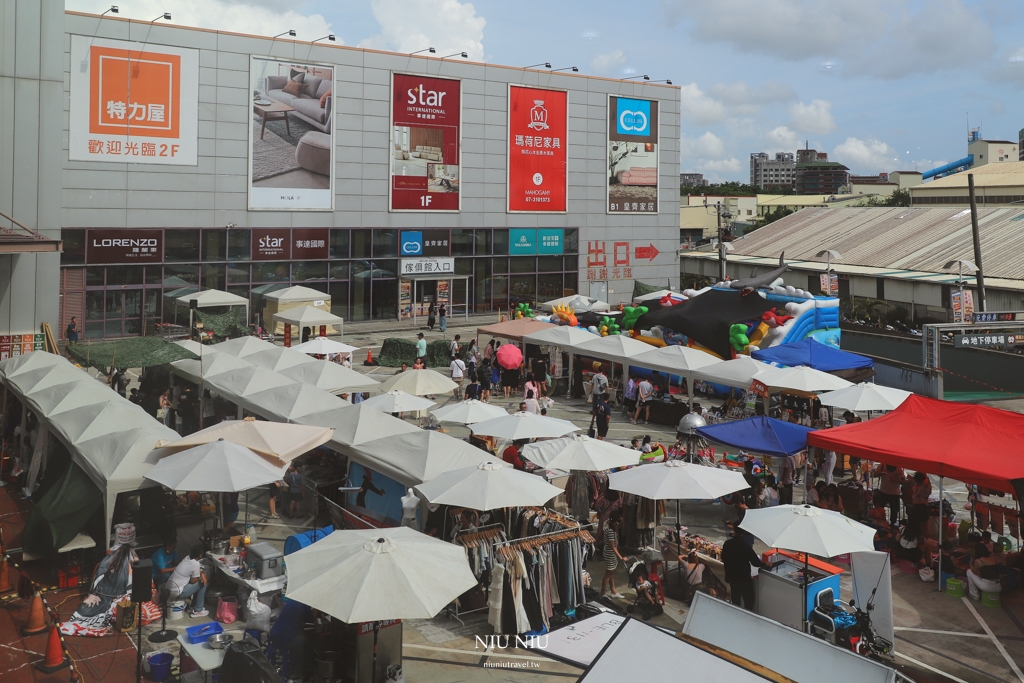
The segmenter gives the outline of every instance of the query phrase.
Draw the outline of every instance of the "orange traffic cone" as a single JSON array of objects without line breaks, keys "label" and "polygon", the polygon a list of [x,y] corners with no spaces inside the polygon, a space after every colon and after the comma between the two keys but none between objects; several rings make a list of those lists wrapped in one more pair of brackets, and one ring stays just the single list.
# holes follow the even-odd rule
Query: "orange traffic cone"
[{"label": "orange traffic cone", "polygon": [[28,623],[20,629],[23,636],[35,635],[43,632],[47,630],[46,616],[40,591],[36,590],[31,600]]},{"label": "orange traffic cone", "polygon": [[368,349],[367,357],[366,361],[366,365],[372,365],[373,361],[372,350]]},{"label": "orange traffic cone", "polygon": [[13,588],[9,578],[9,568],[8,561],[6,556],[0,556],[0,593],[5,593],[11,591]]},{"label": "orange traffic cone", "polygon": [[63,645],[58,626],[55,622],[50,631],[44,660],[36,664],[34,667],[48,674],[65,667],[70,666],[70,660],[64,651]]}]

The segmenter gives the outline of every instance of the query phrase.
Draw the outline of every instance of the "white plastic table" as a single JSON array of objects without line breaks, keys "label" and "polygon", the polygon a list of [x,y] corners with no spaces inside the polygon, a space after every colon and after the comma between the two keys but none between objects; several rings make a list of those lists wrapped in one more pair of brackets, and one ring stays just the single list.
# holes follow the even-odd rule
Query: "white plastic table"
[{"label": "white plastic table", "polygon": [[[203,675],[203,681],[207,680],[207,673],[217,669],[222,665],[225,657],[226,649],[216,650],[210,647],[208,643],[193,644],[189,642],[187,633],[183,631],[177,638],[181,648],[196,663]],[[223,632],[232,634],[236,642],[241,641],[244,636],[244,630],[227,630]]]},{"label": "white plastic table", "polygon": [[221,572],[233,582],[240,585],[244,585],[254,590],[260,595],[284,589],[288,577],[284,574],[279,576],[265,579],[245,579],[234,572],[225,562],[220,562],[221,558],[232,559],[237,560],[237,556],[227,555],[219,555],[209,552],[208,555]]}]

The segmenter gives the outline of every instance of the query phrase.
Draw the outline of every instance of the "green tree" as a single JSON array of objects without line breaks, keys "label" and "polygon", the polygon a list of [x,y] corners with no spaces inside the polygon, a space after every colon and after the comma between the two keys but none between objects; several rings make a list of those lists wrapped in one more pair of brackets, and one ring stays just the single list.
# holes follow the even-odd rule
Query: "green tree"
[{"label": "green tree", "polygon": [[862,206],[879,207],[910,207],[911,201],[909,190],[900,190],[895,190],[889,197],[883,197],[876,195],[869,196]]},{"label": "green tree", "polygon": [[754,196],[761,194],[790,195],[794,194],[794,188],[790,186],[771,186],[762,188],[747,184],[732,181],[698,186],[688,186],[680,184],[680,196],[691,195],[728,196]]},{"label": "green tree", "polygon": [[782,206],[779,206],[772,210],[767,211],[759,220],[755,222],[746,230],[745,235],[753,231],[778,220],[795,212],[794,209]]}]

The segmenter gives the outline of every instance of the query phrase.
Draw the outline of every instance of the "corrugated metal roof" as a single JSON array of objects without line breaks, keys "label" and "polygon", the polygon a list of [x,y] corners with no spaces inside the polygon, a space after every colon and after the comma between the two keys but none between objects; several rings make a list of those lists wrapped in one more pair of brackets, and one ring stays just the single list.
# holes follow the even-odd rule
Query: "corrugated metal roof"
[{"label": "corrugated metal roof", "polygon": [[[969,172],[974,175],[975,187],[1024,186],[1024,162],[1018,161],[993,163],[971,168]],[[924,184],[910,188],[912,197],[917,191],[935,189],[968,188],[968,172],[962,172],[924,183]]]},{"label": "corrugated metal roof", "polygon": [[[970,212],[962,208],[856,208],[808,208],[781,219],[732,242],[734,250],[730,257],[742,255],[775,258],[784,250],[787,260],[825,262],[815,255],[821,250],[830,249],[841,253],[841,265],[936,273],[944,273],[943,264],[956,259],[974,260]],[[988,277],[1024,281],[1024,209],[988,208],[978,210],[984,273]]]}]

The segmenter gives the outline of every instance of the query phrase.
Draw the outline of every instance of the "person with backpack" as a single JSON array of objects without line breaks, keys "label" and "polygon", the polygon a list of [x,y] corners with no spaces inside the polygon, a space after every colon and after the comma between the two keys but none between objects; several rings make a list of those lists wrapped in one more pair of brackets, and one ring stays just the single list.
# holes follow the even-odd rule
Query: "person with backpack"
[{"label": "person with backpack", "polygon": [[66,338],[69,346],[76,346],[79,339],[79,328],[77,318],[73,316],[66,329]]}]

